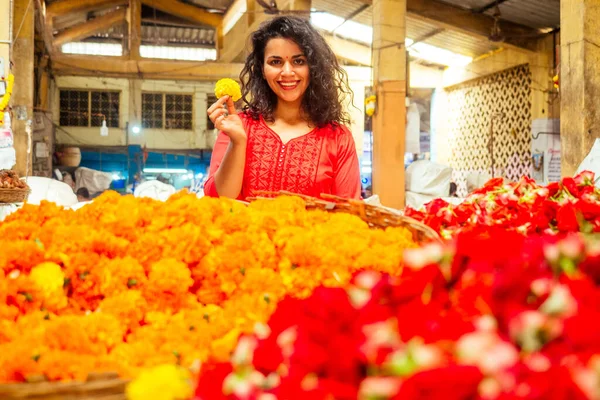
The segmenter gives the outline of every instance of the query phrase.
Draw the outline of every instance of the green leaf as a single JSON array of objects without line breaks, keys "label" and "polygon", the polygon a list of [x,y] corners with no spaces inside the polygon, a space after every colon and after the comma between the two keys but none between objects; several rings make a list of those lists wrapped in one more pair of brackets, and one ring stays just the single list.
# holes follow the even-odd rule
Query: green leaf
[{"label": "green leaf", "polygon": [[568,276],[572,276],[576,273],[577,265],[574,260],[571,259],[563,256],[559,262],[560,269]]},{"label": "green leaf", "polygon": [[24,296],[26,301],[28,302],[32,302],[33,301],[33,297],[30,293],[26,292],[20,292],[18,293]]}]

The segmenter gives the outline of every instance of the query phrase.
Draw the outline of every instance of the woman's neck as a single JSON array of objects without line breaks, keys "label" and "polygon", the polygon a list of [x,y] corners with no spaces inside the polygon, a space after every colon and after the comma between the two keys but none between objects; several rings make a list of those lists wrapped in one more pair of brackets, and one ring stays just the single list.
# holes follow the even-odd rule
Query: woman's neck
[{"label": "woman's neck", "polygon": [[296,124],[300,122],[307,122],[303,115],[301,106],[301,102],[293,103],[287,103],[279,101],[276,107],[274,114],[275,119],[286,123],[287,124],[292,125]]}]

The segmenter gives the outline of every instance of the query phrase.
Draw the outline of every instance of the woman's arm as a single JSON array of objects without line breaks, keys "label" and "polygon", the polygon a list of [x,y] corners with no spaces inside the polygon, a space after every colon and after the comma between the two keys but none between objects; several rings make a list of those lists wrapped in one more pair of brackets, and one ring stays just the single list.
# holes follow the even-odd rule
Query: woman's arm
[{"label": "woman's arm", "polygon": [[[209,117],[214,123],[216,128],[220,130],[219,136],[213,150],[213,156],[211,160],[210,176],[205,185],[205,195],[215,197],[222,196],[232,198],[238,198],[242,188],[246,157],[247,136],[241,118],[236,114],[232,99],[227,96],[219,100],[207,110]],[[227,111],[222,107],[226,101]]]},{"label": "woman's arm", "polygon": [[352,135],[348,128],[342,125],[338,138],[338,147],[337,158],[334,172],[335,174],[333,194],[340,197],[351,199],[361,199],[361,188],[360,167],[355,143]]}]

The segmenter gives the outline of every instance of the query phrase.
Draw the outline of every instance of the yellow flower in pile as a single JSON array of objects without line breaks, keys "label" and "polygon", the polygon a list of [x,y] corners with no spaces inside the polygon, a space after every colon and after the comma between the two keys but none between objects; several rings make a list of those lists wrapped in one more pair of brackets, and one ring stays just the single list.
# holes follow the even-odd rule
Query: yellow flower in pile
[{"label": "yellow flower in pile", "polygon": [[231,97],[234,102],[240,100],[242,96],[241,89],[239,85],[235,80],[229,78],[225,78],[218,81],[215,86],[215,93],[216,97],[220,99],[222,97],[227,95]]},{"label": "yellow flower in pile", "polygon": [[50,262],[43,262],[30,270],[30,277],[45,294],[53,294],[57,291],[63,288],[65,276],[61,268],[58,264]]},{"label": "yellow flower in pile", "polygon": [[29,276],[30,278],[42,293],[44,300],[44,306],[54,311],[66,306],[68,302],[63,289],[65,278],[62,268],[58,264],[51,262],[44,262],[31,269]]},{"label": "yellow flower in pile", "polygon": [[140,375],[127,386],[126,393],[128,400],[183,400],[188,399],[193,395],[193,391],[191,381],[191,375],[189,371],[181,367],[175,365],[165,364],[141,372]]},{"label": "yellow flower in pile", "polygon": [[227,361],[231,355],[237,343],[237,341],[241,333],[240,329],[234,328],[225,335],[219,338],[214,340],[211,345],[211,349],[214,357],[217,361],[222,362]]}]

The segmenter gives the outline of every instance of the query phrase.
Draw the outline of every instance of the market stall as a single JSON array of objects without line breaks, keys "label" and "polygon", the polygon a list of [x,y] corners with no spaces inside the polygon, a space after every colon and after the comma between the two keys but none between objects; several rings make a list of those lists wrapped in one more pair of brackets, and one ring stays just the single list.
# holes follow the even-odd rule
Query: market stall
[{"label": "market stall", "polygon": [[[508,185],[494,179],[458,207],[436,201],[428,205],[428,214],[407,210],[407,214],[422,220],[429,228],[405,217],[357,202],[290,197],[258,199],[250,204],[178,193],[164,202],[109,193],[74,212],[52,204],[26,205],[0,224],[1,252],[0,299],[0,397],[10,399],[41,393],[50,398],[119,398],[146,399],[159,392],[167,399],[200,399],[237,398],[336,398],[430,398],[454,390],[457,398],[543,398],[559,389],[561,398],[596,398],[598,378],[598,292],[599,240],[583,233],[600,231],[600,192],[593,185],[593,175],[586,173],[543,188],[528,180]],[[449,239],[440,243],[434,231]],[[531,389],[519,397],[524,384]]]}]

